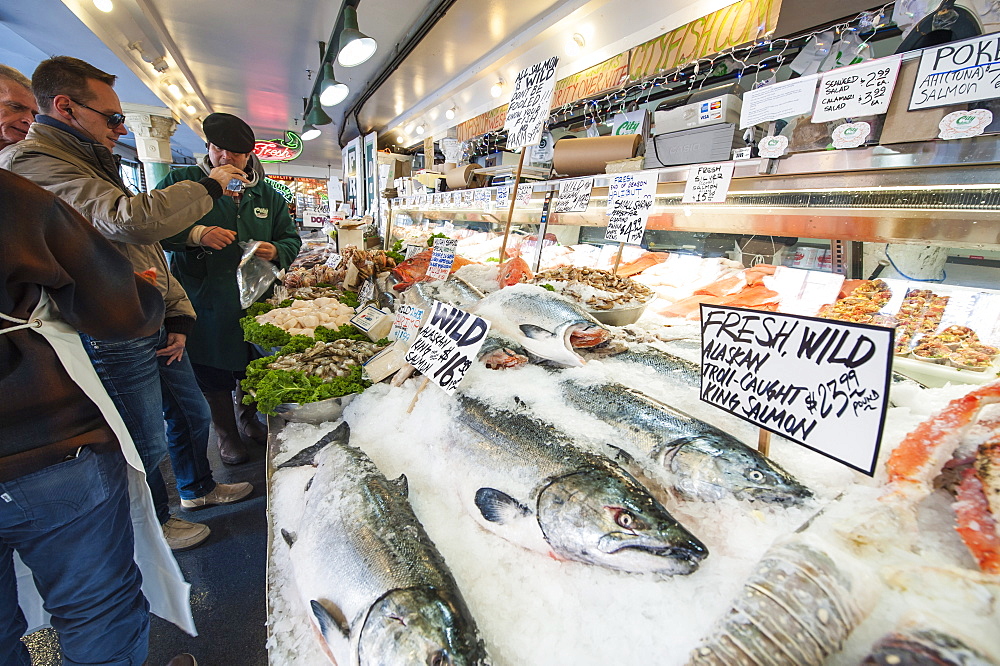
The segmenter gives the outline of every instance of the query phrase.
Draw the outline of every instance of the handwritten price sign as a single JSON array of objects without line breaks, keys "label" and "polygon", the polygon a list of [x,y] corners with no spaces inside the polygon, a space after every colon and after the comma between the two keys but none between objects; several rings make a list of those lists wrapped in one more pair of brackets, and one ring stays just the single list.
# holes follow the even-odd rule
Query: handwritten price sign
[{"label": "handwritten price sign", "polygon": [[604,240],[634,244],[640,244],[644,235],[650,212],[654,202],[657,182],[657,173],[624,173],[613,175],[609,188],[607,211],[609,219]]},{"label": "handwritten price sign", "polygon": [[826,73],[821,80],[819,93],[813,113],[812,122],[816,123],[856,117],[882,114],[887,112],[891,96],[901,63],[902,55],[895,55],[865,63],[837,69]]},{"label": "handwritten price sign", "polygon": [[894,333],[890,328],[719,306],[701,305],[702,360],[701,399],[750,422],[836,460],[870,476],[874,474],[886,411]]},{"label": "handwritten price sign", "polygon": [[1000,97],[1000,32],[923,50],[908,109],[915,110],[991,99]]},{"label": "handwritten price sign", "polygon": [[435,238],[434,242],[432,254],[428,268],[426,272],[427,277],[436,280],[442,280],[447,279],[450,272],[451,267],[454,262],[457,244],[457,240],[448,238]]},{"label": "handwritten price sign", "polygon": [[694,165],[690,168],[684,194],[682,198],[682,203],[722,203],[726,200],[734,169],[734,162]]},{"label": "handwritten price sign", "polygon": [[513,94],[505,118],[504,129],[507,133],[506,149],[515,152],[525,146],[537,145],[541,139],[545,121],[548,117],[555,85],[558,57],[553,56],[547,60],[528,67],[518,73]]},{"label": "handwritten price sign", "polygon": [[449,393],[453,393],[474,361],[485,339],[490,326],[486,320],[449,305],[435,301],[429,320],[421,327],[417,336],[404,358],[435,384]]},{"label": "handwritten price sign", "polygon": [[426,311],[422,308],[412,305],[401,305],[396,311],[392,328],[389,335],[389,339],[394,340],[409,341],[415,336]]},{"label": "handwritten price sign", "polygon": [[593,178],[580,179],[560,181],[558,194],[555,203],[555,213],[585,212],[588,207],[593,185]]}]

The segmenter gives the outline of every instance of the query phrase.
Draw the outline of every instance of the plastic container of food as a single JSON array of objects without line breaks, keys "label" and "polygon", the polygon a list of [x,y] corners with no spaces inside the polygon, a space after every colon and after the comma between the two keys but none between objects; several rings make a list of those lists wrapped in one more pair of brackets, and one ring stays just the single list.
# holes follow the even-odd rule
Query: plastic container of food
[{"label": "plastic container of food", "polygon": [[354,393],[347,395],[306,404],[290,403],[279,404],[275,409],[275,414],[286,421],[316,424],[337,420],[341,417],[345,406],[351,402],[358,394]]}]

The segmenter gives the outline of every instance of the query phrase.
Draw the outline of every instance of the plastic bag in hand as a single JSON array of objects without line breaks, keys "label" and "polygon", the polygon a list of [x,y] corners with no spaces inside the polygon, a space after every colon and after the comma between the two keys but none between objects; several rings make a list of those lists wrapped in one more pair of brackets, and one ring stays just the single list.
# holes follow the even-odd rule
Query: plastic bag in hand
[{"label": "plastic bag in hand", "polygon": [[279,269],[274,264],[259,257],[254,254],[262,242],[251,240],[246,243],[237,271],[237,282],[241,308],[245,309],[258,300],[269,288],[279,274]]}]

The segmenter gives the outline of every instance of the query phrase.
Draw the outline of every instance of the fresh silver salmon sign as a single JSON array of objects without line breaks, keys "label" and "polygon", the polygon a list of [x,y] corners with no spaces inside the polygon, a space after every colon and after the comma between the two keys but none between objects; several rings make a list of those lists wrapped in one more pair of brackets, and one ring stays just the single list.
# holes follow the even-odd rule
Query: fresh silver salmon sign
[{"label": "fresh silver salmon sign", "polygon": [[737,308],[701,305],[702,368],[701,399],[765,429],[796,442],[870,476],[874,474],[886,411],[894,331],[888,328]]}]

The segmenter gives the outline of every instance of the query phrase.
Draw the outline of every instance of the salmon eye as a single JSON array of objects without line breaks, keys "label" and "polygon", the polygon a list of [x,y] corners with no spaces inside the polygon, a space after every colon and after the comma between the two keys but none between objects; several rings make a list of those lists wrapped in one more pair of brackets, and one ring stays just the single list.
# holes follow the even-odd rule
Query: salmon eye
[{"label": "salmon eye", "polygon": [[439,650],[431,655],[428,661],[428,666],[452,666],[452,661],[448,653],[446,650]]},{"label": "salmon eye", "polygon": [[758,470],[750,470],[747,474],[748,479],[755,482],[762,482],[764,479],[764,474]]},{"label": "salmon eye", "polygon": [[637,522],[634,516],[628,511],[619,507],[607,507],[612,512],[615,523],[619,526],[625,529],[632,529]]}]

